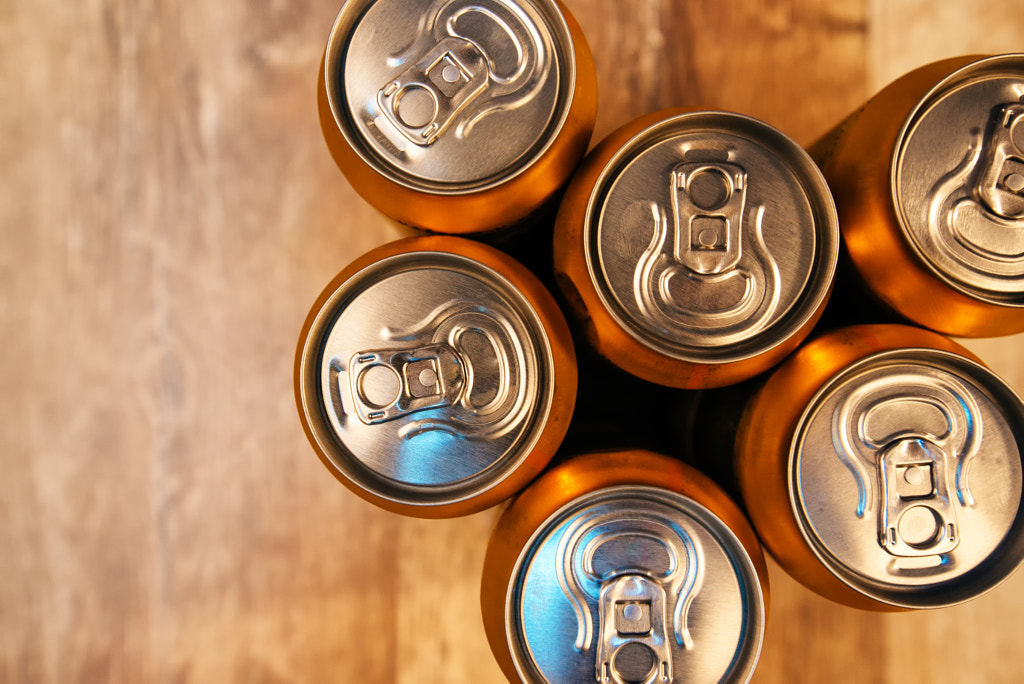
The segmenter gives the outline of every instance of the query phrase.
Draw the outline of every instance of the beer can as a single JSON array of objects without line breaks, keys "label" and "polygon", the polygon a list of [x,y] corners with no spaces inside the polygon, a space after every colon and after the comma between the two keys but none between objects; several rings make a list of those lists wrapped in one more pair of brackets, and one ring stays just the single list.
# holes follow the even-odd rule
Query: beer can
[{"label": "beer can", "polygon": [[959,57],[926,65],[894,81],[811,149],[834,192],[843,239],[858,279],[873,298],[906,319],[945,334],[970,337],[997,336],[1024,332],[1024,54],[987,57]]},{"label": "beer can", "polygon": [[344,269],[325,289],[308,314],[299,342],[295,370],[297,403],[302,424],[314,450],[331,473],[356,494],[385,509],[417,517],[452,517],[480,511],[513,495],[541,472],[560,444],[573,412],[577,381],[574,350],[567,325],[552,297],[526,269],[494,248],[453,236],[431,236],[399,240],[369,252]]},{"label": "beer can", "polygon": [[783,133],[761,121],[734,113],[678,110],[644,116],[612,133],[591,152],[568,187],[557,218],[554,246],[556,277],[588,343],[609,362],[645,380],[677,388],[698,389],[737,383],[778,363],[804,339],[826,305],[834,276],[840,242],[833,201],[823,177],[809,156]]},{"label": "beer can", "polygon": [[878,611],[943,607],[963,602],[984,593],[1009,575],[1024,558],[1024,509],[1021,505],[1024,406],[1013,390],[963,347],[938,333],[903,325],[864,325],[834,330],[807,343],[771,374],[746,407],[736,437],[736,471],[747,512],[766,548],[795,579],[824,596],[846,605]]},{"label": "beer can", "polygon": [[441,233],[476,233],[512,225],[532,212],[565,183],[586,151],[596,115],[596,75],[589,48],[574,18],[558,0],[348,0],[342,7],[327,42],[319,84],[319,108],[322,130],[333,157],[355,190],[378,210],[402,223]]},{"label": "beer can", "polygon": [[509,505],[497,522],[486,551],[481,592],[483,619],[490,646],[509,681],[565,683],[611,682],[744,681],[750,677],[760,654],[768,606],[767,568],[757,538],[737,506],[708,479],[679,461],[648,451],[592,452],[577,456],[546,472]]}]

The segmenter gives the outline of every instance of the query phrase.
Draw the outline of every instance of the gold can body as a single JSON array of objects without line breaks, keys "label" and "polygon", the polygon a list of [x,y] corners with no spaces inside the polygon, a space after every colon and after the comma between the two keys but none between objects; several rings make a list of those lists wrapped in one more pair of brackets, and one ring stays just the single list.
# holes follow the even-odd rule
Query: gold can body
[{"label": "gold can body", "polygon": [[615,130],[590,153],[568,187],[559,210],[554,235],[554,262],[558,283],[589,345],[600,355],[623,370],[649,382],[684,389],[703,389],[734,384],[772,367],[796,348],[821,316],[831,291],[839,247],[839,233],[829,189],[811,159],[785,135],[760,121],[732,113],[681,109],[651,113]]},{"label": "gold can body", "polygon": [[[401,239],[372,250],[342,270],[315,301],[301,331],[295,362],[296,401],[303,428],[317,456],[341,483],[365,500],[392,512],[423,518],[448,518],[479,512],[516,494],[541,472],[560,446],[574,410],[577,381],[576,358],[568,326],[550,294],[533,274],[499,250],[451,235]],[[473,399],[473,391],[485,393],[484,399]]]},{"label": "gold can body", "polygon": [[[828,599],[860,609],[891,611],[938,607],[966,601],[996,585],[1019,564],[1022,551],[1020,509],[1021,400],[968,350],[939,333],[903,325],[862,325],[838,329],[812,339],[771,374],[744,407],[735,438],[735,469],[742,501],[766,549],[793,578]],[[950,457],[932,458],[941,444]],[[909,465],[889,466],[907,453]],[[1000,543],[972,545],[982,536]]]},{"label": "gold can body", "polygon": [[[756,663],[768,608],[768,572],[758,540],[738,507],[710,479],[681,462],[651,451],[624,451],[594,452],[574,457],[551,469],[508,505],[493,530],[485,557],[481,590],[481,603],[485,629],[494,655],[509,681],[531,680],[531,674],[519,674],[535,664],[523,648],[509,614],[516,611],[522,596],[516,595],[526,582],[524,567],[533,563],[530,556],[553,526],[561,525],[559,515],[575,516],[574,505],[605,492],[625,492],[626,519],[645,520],[642,511],[628,511],[631,502],[648,495],[664,495],[686,499],[698,508],[705,520],[713,519],[725,533],[717,539],[731,547],[737,573],[746,573],[748,602],[741,602],[747,613],[746,643],[730,644],[724,668],[740,679],[748,678]],[[564,661],[553,664],[558,673],[532,674],[554,681],[588,681],[594,678],[593,664],[581,665],[571,656],[574,666]],[[543,616],[525,611],[519,621],[540,621]],[[713,645],[695,635],[694,639],[704,650]],[[734,611],[738,603],[720,606],[723,613]],[[593,657],[593,649],[578,644],[572,654],[582,649]],[[704,576],[702,582],[715,583],[720,577]],[[605,541],[612,536],[606,532],[596,538]],[[542,574],[550,571],[546,565],[536,571]],[[684,566],[689,562],[681,558],[676,560]],[[595,549],[594,543],[580,545]],[[610,570],[604,576],[615,577]],[[645,528],[648,536],[653,528]]]},{"label": "gold can body", "polygon": [[[1004,199],[981,201],[982,185],[1018,203],[1023,202],[1024,130],[1018,98],[1008,93],[1024,85],[1024,60],[1019,54],[985,58],[970,56],[948,59],[923,66],[894,81],[809,149],[832,188],[845,247],[855,273],[855,281],[886,308],[915,323],[949,335],[969,337],[1001,336],[1024,331],[1024,282],[1021,278],[1024,214],[1019,207],[1007,212]],[[972,236],[973,227],[958,228],[950,206],[943,206],[943,197],[953,192],[958,181],[963,187],[960,215],[967,216],[966,205],[994,226],[984,239]],[[987,83],[1001,83],[1000,93],[965,94],[967,88],[985,88]],[[982,107],[988,108],[971,119],[962,115],[968,105]],[[932,159],[937,150],[952,158],[946,162]],[[962,117],[946,125],[943,120],[955,115]],[[996,118],[1018,118],[1011,125]],[[1003,177],[992,177],[1005,164]],[[1010,275],[1015,285],[1000,283]],[[914,135],[921,141],[914,153]]]},{"label": "gold can body", "polygon": [[[587,150],[596,115],[597,83],[592,57],[582,31],[568,10],[557,0],[524,0],[524,7],[541,8],[533,13],[550,21],[549,44],[539,43],[534,52],[557,54],[560,60],[544,76],[558,87],[547,123],[519,116],[517,110],[529,109],[537,96],[525,86],[526,94],[518,101],[497,98],[490,109],[483,109],[487,99],[486,77],[494,56],[477,55],[478,64],[467,66],[465,51],[475,50],[473,41],[443,32],[439,18],[425,15],[418,25],[410,23],[407,32],[437,24],[437,48],[421,47],[430,36],[410,35],[405,39],[426,55],[404,55],[395,66],[380,67],[381,92],[366,95],[359,111],[346,98],[346,68],[359,75],[361,59],[379,66],[396,61],[395,55],[377,54],[375,37],[394,30],[386,13],[366,19],[374,1],[348,2],[339,14],[318,73],[318,105],[322,132],[333,158],[354,189],[380,212],[404,224],[437,233],[460,234],[489,232],[515,224],[534,212],[566,182]],[[371,134],[385,125],[379,110],[390,108],[394,120],[400,95],[407,90],[418,95],[430,90],[435,119],[448,118],[425,127],[409,125],[409,141],[391,131],[391,138]],[[499,16],[490,6],[439,0],[428,6],[413,5],[403,11],[446,14],[450,26],[459,12],[475,11],[486,18]],[[531,136],[533,127],[542,129],[539,137],[510,152],[506,163],[488,168],[490,146],[502,147],[503,129]],[[502,125],[485,133],[482,145],[479,130],[464,135],[458,124],[475,105],[481,111],[473,121],[502,119]],[[376,20],[381,26],[365,30],[364,53],[349,54],[348,42],[361,25]],[[446,90],[449,70],[455,86],[476,89],[472,97]],[[454,154],[437,143],[459,137],[462,146]],[[530,37],[538,32],[527,21],[514,30]],[[390,0],[389,13],[400,10],[404,0]],[[487,167],[478,174],[461,172],[476,165]],[[505,85],[499,76],[492,76],[490,87]],[[407,153],[395,148],[393,141],[408,145]],[[359,118],[373,119],[368,130]],[[420,168],[432,169],[432,174],[421,173]],[[517,145],[510,137],[507,148]]]}]

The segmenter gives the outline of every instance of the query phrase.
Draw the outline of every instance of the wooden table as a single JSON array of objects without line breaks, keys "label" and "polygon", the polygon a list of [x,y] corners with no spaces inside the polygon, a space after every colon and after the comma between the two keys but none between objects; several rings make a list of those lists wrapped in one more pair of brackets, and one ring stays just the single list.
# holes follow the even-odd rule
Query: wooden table
[{"label": "wooden table", "polygon": [[[349,189],[320,139],[314,95],[317,65],[340,0],[127,2],[5,2],[0,10],[0,288],[0,421],[0,681],[184,681],[489,682],[501,679],[482,633],[477,598],[482,556],[495,511],[448,522],[408,520],[374,509],[343,489],[315,458],[300,428],[292,393],[292,356],[305,311],[332,275],[355,256],[400,233]],[[970,2],[783,0],[753,3],[670,0],[566,0],[594,49],[602,96],[595,140],[629,119],[655,109],[684,105],[732,109],[764,119],[806,145],[889,81],[919,64],[955,54],[1004,52],[1024,49],[1024,16],[1018,0]],[[1023,678],[1024,572],[967,606],[924,613],[882,615],[843,609],[813,595],[772,567],[772,618],[756,682],[1012,682]],[[969,343],[1019,390],[1024,390],[1020,337]]]}]

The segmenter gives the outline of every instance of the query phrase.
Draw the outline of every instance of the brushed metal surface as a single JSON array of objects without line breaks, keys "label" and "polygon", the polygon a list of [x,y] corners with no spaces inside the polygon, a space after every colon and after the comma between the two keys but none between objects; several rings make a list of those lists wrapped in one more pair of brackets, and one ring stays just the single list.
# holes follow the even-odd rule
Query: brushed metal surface
[{"label": "brushed metal surface", "polygon": [[753,563],[728,527],[699,503],[678,494],[652,487],[620,486],[601,489],[576,499],[548,518],[525,549],[514,573],[506,619],[516,666],[526,682],[590,682],[745,681],[752,672],[760,651],[765,622],[764,600]]},{"label": "brushed metal surface", "polygon": [[638,341],[659,352],[688,361],[726,362],[747,358],[773,347],[796,332],[820,306],[832,281],[838,252],[838,231],[831,197],[820,174],[799,147],[771,126],[747,117],[726,112],[680,114],[645,130],[628,142],[605,168],[591,196],[585,241],[591,276],[608,310]]},{"label": "brushed metal surface", "polygon": [[909,242],[932,269],[953,286],[981,300],[1012,306],[1024,306],[1024,55],[1006,55],[977,61],[943,79],[921,102],[907,122],[893,158],[894,193],[904,232]]},{"label": "brushed metal surface", "polygon": [[[473,684],[503,682],[479,623],[479,567],[495,511],[444,521],[399,517],[343,492],[314,457],[296,420],[291,382],[296,333],[312,300],[342,265],[398,233],[339,177],[318,127],[314,88],[324,41],[341,3],[336,0],[295,3],[61,3],[6,3],[3,26],[7,70],[0,82],[0,128],[3,132],[3,297],[2,489],[4,581],[0,587],[0,680],[16,682],[130,681],[135,682],[335,681],[376,683]],[[565,0],[594,49],[602,95],[596,137],[648,111],[671,106],[708,105],[750,113],[808,144],[891,80],[923,63],[955,55],[1021,50],[1024,26],[1019,0],[939,4],[924,0],[785,0],[780,2]],[[1014,682],[1024,678],[1018,638],[1024,626],[1024,572],[987,595],[951,609],[885,615],[843,608],[809,592],[772,564],[772,615],[755,682]],[[1022,336],[967,343],[1019,390],[1024,390]]]},{"label": "brushed metal surface", "polygon": [[406,0],[369,0],[347,3],[341,10],[327,47],[328,71],[328,91],[336,119],[356,151],[376,170],[395,181],[438,192],[455,192],[482,187],[512,176],[535,159],[557,135],[563,123],[575,77],[572,41],[558,6],[546,0],[437,0],[431,3],[413,3]]},{"label": "brushed metal surface", "polygon": [[526,297],[496,271],[467,257],[439,252],[412,252],[382,259],[344,282],[325,303],[312,326],[303,351],[303,403],[317,441],[340,472],[369,491],[392,500],[426,505],[446,503],[470,497],[496,484],[524,458],[545,421],[551,403],[553,370],[546,330]]},{"label": "brushed metal surface", "polygon": [[910,349],[877,353],[842,370],[820,390],[805,411],[793,443],[789,467],[791,500],[802,534],[829,570],[856,590],[880,601],[907,607],[934,607],[956,603],[983,593],[1003,580],[1024,559],[1021,445],[1024,434],[1024,406],[1011,389],[989,370],[957,355],[939,351]]}]

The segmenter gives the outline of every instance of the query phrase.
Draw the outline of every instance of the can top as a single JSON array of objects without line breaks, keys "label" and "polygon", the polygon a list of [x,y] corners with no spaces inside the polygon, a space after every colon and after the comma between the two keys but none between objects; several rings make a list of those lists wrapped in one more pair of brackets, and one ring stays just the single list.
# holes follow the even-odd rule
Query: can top
[{"label": "can top", "polygon": [[1024,406],[1011,388],[986,368],[959,355],[933,349],[913,348],[878,352],[844,368],[823,385],[803,412],[791,447],[788,480],[790,499],[799,530],[815,554],[833,575],[857,591],[882,603],[909,608],[931,608],[959,603],[985,592],[1006,577],[1024,559],[1024,512],[1021,507],[1022,489],[1021,446],[1024,442]]},{"label": "can top", "polygon": [[374,499],[422,509],[466,501],[494,488],[518,468],[529,455],[545,427],[554,401],[554,359],[544,320],[522,290],[494,268],[468,256],[438,251],[410,251],[385,257],[356,272],[330,292],[312,322],[300,356],[300,399],[311,436],[330,466],[350,484]]},{"label": "can top", "polygon": [[336,122],[351,146],[376,171],[395,182],[420,191],[442,194],[475,192],[502,183],[531,165],[553,142],[566,121],[575,81],[574,48],[566,20],[553,0],[437,0],[427,3],[404,0],[353,0],[344,4],[331,33],[326,52],[326,90]]},{"label": "can top", "polygon": [[703,505],[681,494],[651,486],[625,485],[601,488],[578,497],[550,516],[531,538],[515,567],[507,600],[506,631],[517,670],[526,681],[567,682],[745,681],[750,676],[759,655],[764,629],[765,601],[753,562],[729,527]]},{"label": "can top", "polygon": [[956,71],[935,85],[912,111],[898,137],[891,164],[891,188],[899,222],[907,241],[933,272],[956,289],[982,301],[1009,306],[1024,306],[1024,54],[983,58]]},{"label": "can top", "polygon": [[781,344],[808,323],[827,299],[836,267],[839,233],[833,201],[820,171],[801,148],[774,127],[743,115],[721,112],[694,112],[672,116],[641,131],[624,144],[604,167],[591,193],[584,221],[584,247],[591,280],[609,314],[638,342],[662,355],[693,363],[726,363],[755,357]]}]

